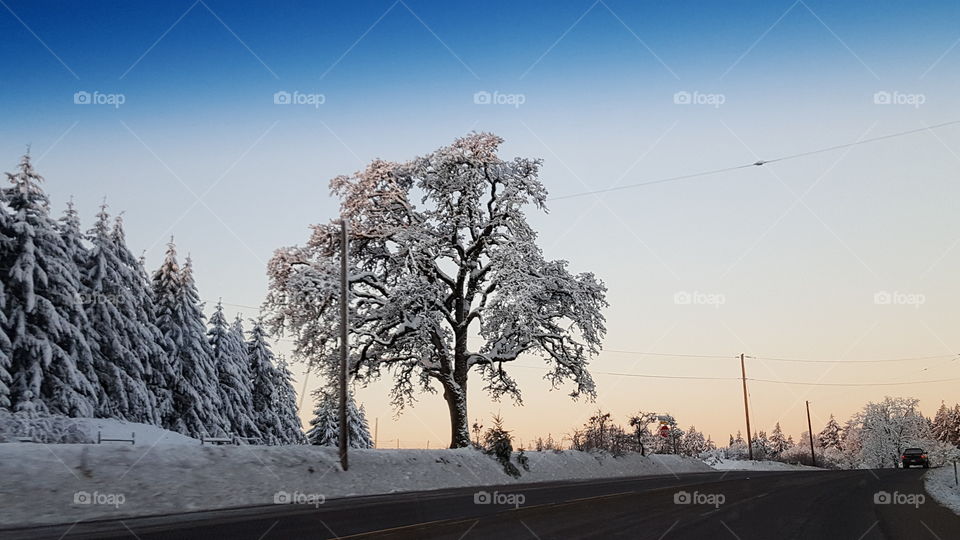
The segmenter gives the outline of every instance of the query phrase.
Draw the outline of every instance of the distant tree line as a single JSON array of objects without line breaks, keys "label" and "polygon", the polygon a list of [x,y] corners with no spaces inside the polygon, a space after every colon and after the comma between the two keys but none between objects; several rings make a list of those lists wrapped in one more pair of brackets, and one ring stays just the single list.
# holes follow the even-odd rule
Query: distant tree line
[{"label": "distant tree line", "polygon": [[[823,429],[813,435],[817,466],[831,468],[856,468],[863,466],[874,468],[892,468],[898,465],[903,450],[910,447],[920,447],[927,451],[932,464],[936,466],[960,458],[960,403],[950,407],[943,402],[932,419],[924,416],[919,408],[919,400],[913,398],[887,397],[878,402],[869,402],[841,426],[832,414]],[[754,458],[812,465],[808,432],[804,431],[798,441],[784,435],[778,422],[769,436],[763,431],[753,434],[752,446]],[[732,459],[746,459],[749,454],[746,442],[738,430],[736,436],[731,435],[729,445],[720,451],[724,457]]]}]

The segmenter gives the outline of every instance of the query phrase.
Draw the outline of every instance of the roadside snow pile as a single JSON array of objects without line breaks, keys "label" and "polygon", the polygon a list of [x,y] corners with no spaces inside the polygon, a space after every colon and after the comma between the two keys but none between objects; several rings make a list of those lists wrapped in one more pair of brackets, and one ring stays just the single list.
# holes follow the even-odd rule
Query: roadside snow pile
[{"label": "roadside snow pile", "polygon": [[948,507],[956,513],[960,515],[960,490],[955,483],[954,470],[952,464],[943,467],[930,470],[925,476],[925,488],[928,493],[942,505]]},{"label": "roadside snow pile", "polygon": [[707,462],[708,465],[717,470],[743,470],[766,471],[788,471],[786,470],[800,471],[805,470],[810,471],[825,470],[818,467],[813,467],[804,465],[783,463],[784,462],[761,460],[762,461],[739,460],[727,460],[716,458]]},{"label": "roadside snow pile", "polygon": [[446,450],[351,450],[349,472],[341,472],[336,448],[312,446],[259,446],[141,445],[139,439],[136,445],[44,445],[25,443],[0,444],[0,527],[21,526],[137,516],[284,502],[408,491],[572,479],[663,474],[712,470],[700,461],[676,456],[627,456],[615,458],[608,455],[577,452],[526,452],[530,471],[523,470],[519,480],[505,474],[501,465],[489,456],[472,449]]}]

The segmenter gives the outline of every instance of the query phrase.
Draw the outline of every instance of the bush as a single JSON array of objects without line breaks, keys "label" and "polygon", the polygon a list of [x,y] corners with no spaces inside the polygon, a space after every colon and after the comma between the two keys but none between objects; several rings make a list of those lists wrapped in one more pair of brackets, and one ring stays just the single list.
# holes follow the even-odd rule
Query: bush
[{"label": "bush", "polygon": [[502,419],[499,415],[494,415],[494,426],[488,429],[484,435],[483,440],[483,448],[484,452],[495,457],[499,463],[503,466],[505,472],[509,475],[516,478],[520,478],[520,472],[517,468],[511,461],[513,451],[512,442],[512,438],[509,432],[504,429]]},{"label": "bush", "polygon": [[30,415],[21,412],[15,413],[0,409],[0,442],[17,442],[17,437],[25,437],[39,443],[68,444],[89,444],[95,442],[87,432],[83,423],[75,419],[62,416],[50,415]]}]

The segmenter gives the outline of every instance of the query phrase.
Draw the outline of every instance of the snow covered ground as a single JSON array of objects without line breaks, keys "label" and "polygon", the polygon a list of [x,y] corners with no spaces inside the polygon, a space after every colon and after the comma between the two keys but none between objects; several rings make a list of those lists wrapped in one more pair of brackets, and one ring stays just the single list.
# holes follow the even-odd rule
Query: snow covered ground
[{"label": "snow covered ground", "polygon": [[780,471],[793,470],[797,471],[806,470],[825,470],[820,468],[803,465],[797,465],[784,463],[776,461],[757,461],[741,460],[717,459],[707,462],[711,467],[717,470],[744,470],[767,471]]},{"label": "snow covered ground", "polygon": [[925,487],[928,493],[942,505],[952,509],[955,513],[960,514],[960,488],[955,484],[954,470],[952,465],[930,470],[925,476]]},{"label": "snow covered ground", "polygon": [[[518,480],[508,476],[494,459],[475,450],[351,450],[349,472],[340,471],[335,448],[311,446],[201,446],[197,440],[188,445],[176,437],[153,437],[151,445],[141,444],[139,431],[137,445],[117,443],[97,445],[81,444],[48,445],[25,443],[0,443],[0,526],[59,523],[265,504],[295,500],[313,502],[329,498],[417,490],[557,480],[711,471],[702,461],[674,456],[627,456],[619,458],[572,451],[557,452],[527,452],[530,468]],[[128,431],[131,424],[111,426]]]}]

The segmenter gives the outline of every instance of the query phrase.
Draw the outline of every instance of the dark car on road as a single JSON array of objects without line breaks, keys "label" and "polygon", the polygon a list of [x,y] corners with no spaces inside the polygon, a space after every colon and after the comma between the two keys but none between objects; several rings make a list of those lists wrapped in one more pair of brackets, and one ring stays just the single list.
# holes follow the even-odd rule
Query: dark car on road
[{"label": "dark car on road", "polygon": [[920,448],[909,448],[904,450],[901,456],[901,462],[904,469],[909,468],[914,465],[921,465],[925,468],[929,468],[929,461],[926,452]]}]

